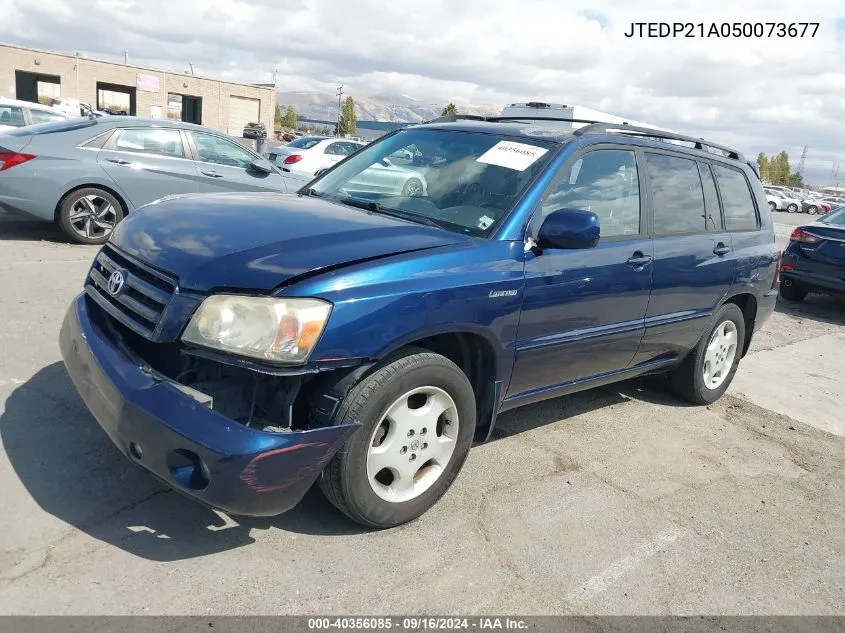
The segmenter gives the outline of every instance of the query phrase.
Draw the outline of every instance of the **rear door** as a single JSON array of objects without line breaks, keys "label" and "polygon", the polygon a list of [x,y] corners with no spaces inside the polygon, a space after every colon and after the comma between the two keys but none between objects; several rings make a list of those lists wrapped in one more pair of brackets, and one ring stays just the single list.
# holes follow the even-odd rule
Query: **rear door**
[{"label": "rear door", "polygon": [[645,322],[645,334],[635,362],[639,363],[683,354],[696,345],[712,312],[722,301],[734,282],[737,269],[731,234],[725,230],[714,179],[708,162],[659,150],[643,151],[649,189],[650,231],[654,238],[654,282]]},{"label": "rear door", "polygon": [[250,168],[250,164],[259,157],[237,143],[209,133],[191,131],[186,133],[190,140],[191,150],[199,176],[199,187],[201,192],[250,191],[271,191],[286,192],[295,188],[288,188],[287,182],[278,172],[267,173]]},{"label": "rear door", "polygon": [[539,226],[546,215],[561,208],[573,208],[593,211],[599,215],[601,238],[596,248],[582,250],[564,250],[548,249],[539,254],[526,253],[524,298],[517,339],[516,362],[508,393],[512,397],[530,397],[531,392],[553,389],[602,374],[620,371],[629,366],[640,344],[652,281],[653,246],[643,218],[643,183],[635,151],[629,146],[610,146],[589,149],[567,162],[545,196],[533,224]]},{"label": "rear door", "polygon": [[98,162],[107,174],[115,181],[135,208],[167,195],[199,192],[198,173],[194,162],[188,159],[187,148],[182,135],[178,129],[151,128],[121,128],[114,133],[98,154]]}]

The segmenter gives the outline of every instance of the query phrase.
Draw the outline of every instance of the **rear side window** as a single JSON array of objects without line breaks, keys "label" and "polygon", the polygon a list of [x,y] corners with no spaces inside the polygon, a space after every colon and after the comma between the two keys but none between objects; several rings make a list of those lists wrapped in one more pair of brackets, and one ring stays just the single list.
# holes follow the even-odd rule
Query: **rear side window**
[{"label": "rear side window", "polygon": [[303,137],[287,143],[287,146],[299,149],[309,149],[313,147],[324,139],[315,138]]},{"label": "rear side window", "polygon": [[705,163],[699,163],[699,168],[704,192],[706,215],[706,225],[709,230],[722,230],[722,225],[721,213],[715,181],[709,165]]},{"label": "rear side window", "polygon": [[640,195],[638,171],[634,152],[626,150],[608,150],[593,150],[580,157],[560,175],[552,192],[542,203],[542,213],[543,217],[559,209],[572,208],[595,212],[599,217],[601,238],[607,238],[640,234]]},{"label": "rear side window", "polygon": [[22,108],[18,106],[6,105],[0,104],[0,126],[19,127],[25,126]]},{"label": "rear side window", "polygon": [[66,119],[66,117],[56,113],[34,109],[30,109],[30,114],[33,124],[52,122]]},{"label": "rear side window", "polygon": [[653,199],[652,203],[654,230],[655,235],[667,235],[703,232],[707,230],[705,203],[701,179],[696,161],[689,159],[662,154],[646,153],[647,168]]},{"label": "rear side window", "polygon": [[125,129],[119,134],[114,147],[119,151],[150,153],[179,158],[185,158],[181,135],[178,130],[162,129]]},{"label": "rear side window", "polygon": [[758,229],[758,221],[753,197],[747,179],[741,171],[719,165],[712,165],[715,173],[721,195],[725,220],[725,228],[729,231],[754,231]]}]

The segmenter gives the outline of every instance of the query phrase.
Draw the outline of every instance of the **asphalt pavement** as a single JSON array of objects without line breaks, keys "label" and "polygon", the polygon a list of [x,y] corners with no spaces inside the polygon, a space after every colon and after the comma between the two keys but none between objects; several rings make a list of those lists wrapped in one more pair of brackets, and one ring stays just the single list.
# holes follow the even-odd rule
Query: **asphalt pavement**
[{"label": "asphalt pavement", "polygon": [[[493,441],[474,448],[452,489],[433,510],[411,524],[387,531],[368,531],[346,520],[314,491],[293,511],[275,518],[232,520],[162,487],[116,450],[81,403],[61,363],[57,342],[62,315],[80,287],[96,249],[69,245],[47,225],[0,224],[0,348],[0,594],[0,614],[606,614],[845,614],[845,432],[838,417],[845,392],[840,362],[845,352],[845,301],[813,296],[799,305],[782,304],[757,337],[726,397],[710,407],[690,407],[669,394],[658,379],[643,379],[559,399],[503,414]],[[777,214],[782,228],[800,216]]]}]

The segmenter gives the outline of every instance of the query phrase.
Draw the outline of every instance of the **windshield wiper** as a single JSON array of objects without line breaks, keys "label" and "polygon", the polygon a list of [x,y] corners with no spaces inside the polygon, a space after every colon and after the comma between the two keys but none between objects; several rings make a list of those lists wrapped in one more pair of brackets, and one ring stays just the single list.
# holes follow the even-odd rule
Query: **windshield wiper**
[{"label": "windshield wiper", "polygon": [[449,230],[448,223],[438,221],[428,217],[408,212],[398,209],[385,207],[376,201],[367,200],[351,197],[345,197],[343,198],[336,198],[338,202],[363,209],[382,214],[408,220],[416,223]]}]

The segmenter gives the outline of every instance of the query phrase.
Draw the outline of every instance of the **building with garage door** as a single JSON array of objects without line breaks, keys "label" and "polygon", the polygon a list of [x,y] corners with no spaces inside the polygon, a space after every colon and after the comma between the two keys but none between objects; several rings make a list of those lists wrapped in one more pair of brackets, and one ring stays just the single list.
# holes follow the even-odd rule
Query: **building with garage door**
[{"label": "building with garage door", "polygon": [[179,73],[30,48],[0,44],[0,95],[22,100],[47,102],[52,98],[78,99],[96,109],[118,111],[145,118],[168,118],[200,124],[233,136],[239,136],[248,122],[263,122],[268,130],[272,130],[275,107],[275,89],[267,86],[237,83],[186,73]]}]

